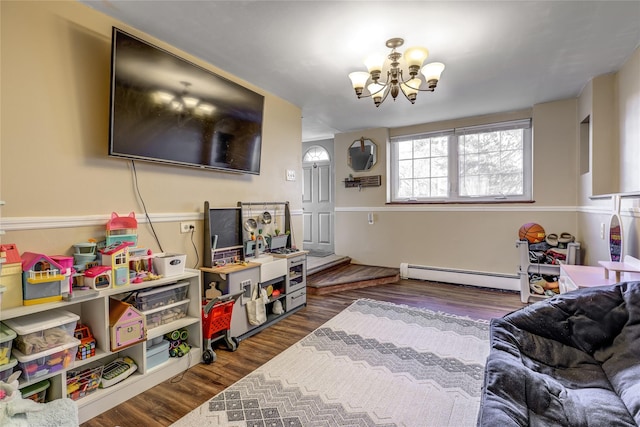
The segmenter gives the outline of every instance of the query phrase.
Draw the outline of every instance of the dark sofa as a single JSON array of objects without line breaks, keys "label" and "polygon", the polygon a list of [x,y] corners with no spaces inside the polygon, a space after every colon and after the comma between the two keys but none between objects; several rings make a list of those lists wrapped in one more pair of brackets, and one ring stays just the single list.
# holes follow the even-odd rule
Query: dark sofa
[{"label": "dark sofa", "polygon": [[491,322],[490,353],[487,360],[481,406],[478,418],[478,426],[640,426],[640,282],[628,282],[615,285],[574,291],[536,303]]}]

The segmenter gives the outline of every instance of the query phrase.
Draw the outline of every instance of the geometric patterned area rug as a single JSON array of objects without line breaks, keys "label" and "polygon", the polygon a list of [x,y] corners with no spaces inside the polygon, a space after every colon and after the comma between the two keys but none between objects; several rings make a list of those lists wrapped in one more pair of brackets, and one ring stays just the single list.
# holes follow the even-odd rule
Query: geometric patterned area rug
[{"label": "geometric patterned area rug", "polygon": [[361,298],[319,328],[282,353],[173,424],[173,427],[204,426],[262,427],[271,426],[377,426],[454,427],[475,426],[479,408],[485,361],[489,352],[489,322],[379,301]]}]

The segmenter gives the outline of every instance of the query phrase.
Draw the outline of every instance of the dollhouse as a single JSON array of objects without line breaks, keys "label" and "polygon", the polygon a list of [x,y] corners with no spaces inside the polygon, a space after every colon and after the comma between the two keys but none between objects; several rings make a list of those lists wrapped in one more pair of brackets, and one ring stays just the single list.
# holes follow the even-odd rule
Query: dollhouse
[{"label": "dollhouse", "polygon": [[100,251],[101,255],[101,262],[103,266],[111,266],[111,276],[112,286],[115,287],[125,286],[130,284],[129,267],[129,247],[135,244],[132,242],[123,242],[119,241],[109,245]]},{"label": "dollhouse", "polygon": [[131,212],[128,216],[124,217],[119,216],[117,213],[113,212],[110,219],[107,223],[106,228],[106,245],[108,246],[118,242],[131,242],[134,247],[137,243],[137,221],[135,218],[135,213]]},{"label": "dollhouse", "polygon": [[110,301],[109,324],[112,351],[117,351],[142,341],[146,340],[146,327],[145,316],[133,306],[122,301],[112,298]]},{"label": "dollhouse", "polygon": [[62,281],[68,280],[66,269],[47,255],[30,252],[26,252],[22,254],[23,288],[23,305],[31,305],[62,300],[61,290]]},{"label": "dollhouse", "polygon": [[5,287],[5,291],[2,295],[2,301],[1,308],[4,309],[20,306],[23,304],[22,286],[22,261],[16,244],[2,244],[0,247],[0,252],[4,254],[3,257],[5,260],[0,271],[0,285]]}]

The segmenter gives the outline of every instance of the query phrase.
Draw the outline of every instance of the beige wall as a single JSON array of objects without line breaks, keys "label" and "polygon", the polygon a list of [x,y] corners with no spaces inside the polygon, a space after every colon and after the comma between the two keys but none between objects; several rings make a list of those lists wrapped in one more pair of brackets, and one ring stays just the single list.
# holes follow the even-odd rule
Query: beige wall
[{"label": "beige wall", "polygon": [[[2,209],[3,227],[8,230],[2,241],[17,244],[20,251],[39,251],[50,254],[70,252],[72,243],[104,235],[104,223],[111,212],[141,214],[143,209],[134,189],[130,162],[107,157],[108,135],[111,28],[116,26],[264,95],[265,103],[261,172],[259,176],[222,173],[140,162],[136,162],[139,188],[165,251],[188,253],[188,265],[196,265],[196,255],[188,234],[179,234],[178,220],[199,220],[194,240],[202,262],[202,214],[204,201],[208,200],[213,207],[236,206],[238,201],[290,201],[294,212],[301,210],[301,181],[285,182],[285,169],[294,169],[301,177],[301,113],[299,108],[204,62],[76,2],[1,1],[1,171],[0,198],[7,203]],[[139,215],[141,244],[158,250],[145,219]],[[299,214],[293,218],[294,233],[301,235],[302,220]]]},{"label": "beige wall", "polygon": [[624,254],[640,257],[640,49],[637,49],[617,73],[598,77],[586,86],[578,99],[579,107],[579,121],[590,114],[594,117],[604,117],[604,120],[591,120],[591,130],[592,170],[580,177],[579,193],[580,211],[578,218],[578,226],[583,237],[586,264],[597,264],[598,260],[608,259],[608,245],[606,239],[601,238],[600,230],[603,224],[607,227],[614,208],[612,199],[603,191],[608,188],[610,193],[621,193],[628,197],[623,197],[620,212],[623,224]]},{"label": "beige wall", "polygon": [[[539,222],[550,232],[567,232],[577,234],[575,201],[577,184],[576,173],[576,129],[574,125],[576,114],[576,100],[568,100],[538,105],[530,110],[412,126],[400,129],[378,129],[335,135],[336,166],[336,253],[349,254],[357,263],[397,267],[403,262],[422,265],[507,274],[517,274],[518,257],[515,247],[519,227],[525,222]],[[386,146],[389,136],[439,130],[484,123],[518,119],[532,116],[534,128],[534,203],[470,205],[400,205],[386,204],[387,179],[386,162]],[[369,172],[354,175],[382,175],[382,186],[374,188],[344,188],[342,181],[350,172],[346,162],[346,148],[362,135],[377,141],[383,162]],[[367,215],[370,211],[374,214],[374,225],[368,225]]]},{"label": "beige wall", "polygon": [[620,186],[619,192],[640,191],[640,173],[639,169],[640,155],[640,47],[634,54],[617,75],[617,109],[620,119],[618,123],[618,133],[620,137],[620,172],[619,176]]}]

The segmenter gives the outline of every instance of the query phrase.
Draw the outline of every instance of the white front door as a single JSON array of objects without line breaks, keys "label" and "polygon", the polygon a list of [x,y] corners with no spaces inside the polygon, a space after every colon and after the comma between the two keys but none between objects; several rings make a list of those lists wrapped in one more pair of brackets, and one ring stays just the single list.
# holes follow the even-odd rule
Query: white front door
[{"label": "white front door", "polygon": [[334,252],[334,203],[333,172],[331,154],[333,150],[333,140],[309,142],[303,144],[303,194],[302,198],[304,235],[303,248],[310,251]]}]

